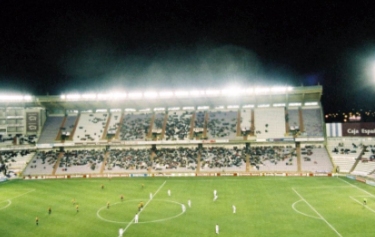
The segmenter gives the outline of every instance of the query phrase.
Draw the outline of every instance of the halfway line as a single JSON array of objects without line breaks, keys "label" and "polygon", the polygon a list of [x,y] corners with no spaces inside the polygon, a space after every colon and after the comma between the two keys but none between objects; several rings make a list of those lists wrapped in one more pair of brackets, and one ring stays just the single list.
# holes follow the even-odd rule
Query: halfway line
[{"label": "halfway line", "polygon": [[[123,231],[123,235],[126,231],[134,221],[135,217],[128,223],[128,224]],[[155,195],[156,197],[156,195],[165,184],[166,182],[165,180],[164,183],[159,187],[155,193],[154,193],[152,198],[154,198]],[[142,209],[140,210],[138,214],[140,214],[146,207],[151,201],[153,199],[149,199]]]}]

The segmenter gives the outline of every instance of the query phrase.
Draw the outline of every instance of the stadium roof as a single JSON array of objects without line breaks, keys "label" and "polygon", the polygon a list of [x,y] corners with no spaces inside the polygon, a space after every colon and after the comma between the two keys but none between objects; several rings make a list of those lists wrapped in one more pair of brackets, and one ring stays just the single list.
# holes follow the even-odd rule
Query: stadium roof
[{"label": "stadium roof", "polygon": [[50,111],[67,110],[90,110],[120,108],[118,109],[132,108],[139,110],[149,108],[157,108],[161,107],[166,108],[192,106],[190,107],[207,106],[213,108],[221,106],[239,105],[237,106],[251,105],[255,107],[266,104],[284,104],[297,103],[320,102],[322,94],[322,86],[312,86],[308,87],[295,87],[291,88],[273,87],[268,88],[262,87],[234,90],[209,90],[195,91],[153,92],[146,92],[115,94],[116,93],[102,94],[80,94],[56,96],[14,96],[12,97],[0,96],[0,107],[22,107],[26,108],[33,107],[43,107]]}]

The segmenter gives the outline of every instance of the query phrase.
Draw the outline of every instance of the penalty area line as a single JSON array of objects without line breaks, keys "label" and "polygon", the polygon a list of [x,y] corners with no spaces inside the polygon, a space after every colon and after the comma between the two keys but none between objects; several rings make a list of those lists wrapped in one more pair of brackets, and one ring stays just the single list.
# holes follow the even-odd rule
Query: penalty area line
[{"label": "penalty area line", "polygon": [[300,194],[293,188],[291,189],[308,205],[320,218],[322,220],[339,236],[342,237],[342,235],[327,221],[313,206]]}]

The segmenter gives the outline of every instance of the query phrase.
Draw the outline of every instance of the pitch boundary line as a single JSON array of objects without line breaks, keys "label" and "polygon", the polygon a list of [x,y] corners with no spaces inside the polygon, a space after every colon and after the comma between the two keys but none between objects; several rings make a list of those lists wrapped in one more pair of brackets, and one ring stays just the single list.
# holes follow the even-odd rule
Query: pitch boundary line
[{"label": "pitch boundary line", "polygon": [[[153,197],[147,201],[143,208],[140,210],[138,214],[140,215],[140,214],[146,207],[151,201],[154,196],[156,196],[156,195],[161,189],[164,186],[166,182],[165,180],[164,182],[157,190],[153,195]],[[134,223],[135,217],[128,223],[128,225],[124,228],[123,233],[124,234],[128,228],[129,228],[132,223]]]},{"label": "pitch boundary line", "polygon": [[374,211],[373,209],[368,207],[367,205],[363,205],[364,204],[362,203],[353,197],[351,196],[349,196],[350,198],[361,205],[372,212],[375,213],[375,209]]},{"label": "pitch boundary line", "polygon": [[341,181],[346,183],[351,186],[356,188],[366,193],[372,197],[375,197],[374,195],[363,189],[357,186],[346,181],[341,178],[340,179]]},{"label": "pitch boundary line", "polygon": [[301,199],[302,200],[319,216],[321,220],[322,220],[335,232],[338,236],[342,237],[342,235],[327,221],[313,206],[300,194],[293,188],[292,189]]}]

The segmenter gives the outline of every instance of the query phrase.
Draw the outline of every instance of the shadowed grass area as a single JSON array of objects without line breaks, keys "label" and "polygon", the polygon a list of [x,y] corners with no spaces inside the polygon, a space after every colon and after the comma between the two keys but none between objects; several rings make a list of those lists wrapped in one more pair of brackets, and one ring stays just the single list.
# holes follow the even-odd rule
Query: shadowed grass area
[{"label": "shadowed grass area", "polygon": [[[93,179],[45,180],[17,180],[0,183],[0,236],[118,236],[118,228],[127,228],[123,236],[215,236],[215,224],[220,225],[220,236],[330,236],[373,236],[375,229],[373,222],[375,218],[375,197],[373,187],[342,178],[322,177],[203,177],[191,177],[189,178],[157,178]],[[138,204],[143,201],[145,206],[140,214],[138,224],[130,223],[138,211]],[[213,189],[218,191],[218,199],[213,201]],[[237,206],[237,214],[232,214],[232,205]],[[362,205],[363,197],[368,199],[367,207]],[[182,204],[186,205],[186,212],[182,212]],[[149,193],[154,193],[153,199],[149,200]],[[39,226],[35,222],[35,217],[39,217]],[[187,204],[190,198],[192,205],[190,209]],[[171,190],[171,197],[167,193],[167,189]],[[50,206],[53,213],[47,213]],[[75,208],[79,205],[79,213]],[[120,199],[123,194],[124,200]]]}]

